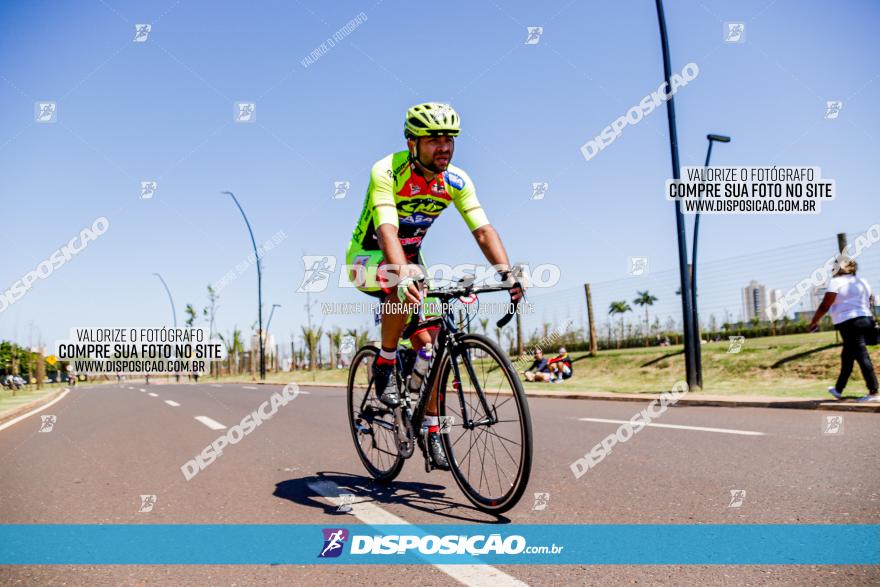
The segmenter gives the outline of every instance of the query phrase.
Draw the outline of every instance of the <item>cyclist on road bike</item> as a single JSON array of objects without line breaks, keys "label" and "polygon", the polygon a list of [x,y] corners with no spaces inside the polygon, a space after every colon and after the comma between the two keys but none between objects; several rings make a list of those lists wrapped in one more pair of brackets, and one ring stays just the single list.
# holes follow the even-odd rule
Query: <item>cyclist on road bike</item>
[{"label": "cyclist on road bike", "polygon": [[[420,248],[426,232],[444,209],[451,203],[455,205],[488,261],[505,276],[510,267],[509,260],[499,235],[491,225],[477,198],[473,182],[463,170],[451,164],[454,148],[454,138],[461,132],[459,115],[447,104],[429,102],[412,106],[406,113],[404,128],[407,150],[388,155],[373,165],[363,209],[347,250],[346,262],[350,270],[350,278],[360,290],[384,301],[389,297],[396,302],[398,282],[405,291],[405,299],[412,307],[422,300],[422,289],[407,279],[422,275]],[[374,387],[381,402],[392,408],[400,404],[399,393],[394,375],[397,346],[412,311],[399,304],[381,304],[381,351],[373,366]],[[427,403],[425,422],[428,427],[428,447],[436,468],[448,469],[448,463],[440,440],[436,384]],[[410,339],[416,351],[435,340],[437,327],[416,330]],[[522,288],[517,287],[510,290],[511,301],[515,302],[523,296]]]}]

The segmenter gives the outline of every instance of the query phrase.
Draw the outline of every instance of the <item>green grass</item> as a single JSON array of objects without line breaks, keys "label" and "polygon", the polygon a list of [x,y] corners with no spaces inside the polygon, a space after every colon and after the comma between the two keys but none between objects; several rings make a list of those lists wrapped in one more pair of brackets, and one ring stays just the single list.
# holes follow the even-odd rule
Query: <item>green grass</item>
[{"label": "green grass", "polygon": [[[834,383],[839,369],[840,347],[824,348],[835,344],[835,332],[816,333],[746,339],[740,353],[728,353],[729,341],[702,344],[703,393],[722,395],[762,395],[788,397],[823,398],[827,395],[826,388]],[[562,383],[552,384],[554,388],[586,391],[641,392],[668,390],[675,381],[684,379],[683,345],[602,351],[595,358],[583,353],[573,353],[574,377]],[[850,394],[863,394],[865,390],[861,376],[856,367],[847,389]],[[880,362],[880,353],[875,346],[871,353],[873,362]],[[533,389],[549,384],[528,384],[528,388]]]},{"label": "green grass", "polygon": [[[835,344],[835,332],[814,333],[746,339],[740,353],[728,353],[729,341],[702,344],[702,357],[704,386],[702,393],[718,395],[759,395],[783,397],[827,398],[826,388],[834,383],[839,369],[840,347],[824,348]],[[525,383],[527,390],[592,391],[631,393],[653,393],[669,390],[674,382],[684,379],[683,345],[600,351],[596,357],[589,357],[586,352],[571,353],[575,375],[560,384]],[[293,381],[300,383],[346,383],[348,369],[320,370],[313,374],[307,371],[267,373],[267,381],[281,384]],[[847,389],[848,395],[862,395],[865,391],[863,380],[856,366]],[[250,374],[220,377],[220,381],[252,381]],[[880,347],[871,347],[871,355],[875,365],[880,363]],[[530,359],[513,363],[520,371],[530,364]],[[212,377],[201,381],[216,381]]]},{"label": "green grass", "polygon": [[14,396],[7,388],[0,389],[0,415],[13,410],[28,403],[42,398],[60,388],[66,385],[59,383],[54,384],[44,384],[43,390],[37,390],[35,385],[26,386],[16,391]]}]

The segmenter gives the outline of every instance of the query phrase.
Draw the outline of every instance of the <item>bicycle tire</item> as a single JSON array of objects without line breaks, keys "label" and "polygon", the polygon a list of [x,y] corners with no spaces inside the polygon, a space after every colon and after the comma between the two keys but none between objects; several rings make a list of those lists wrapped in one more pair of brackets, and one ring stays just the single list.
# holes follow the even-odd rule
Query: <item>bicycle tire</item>
[{"label": "bicycle tire", "polygon": [[[506,492],[496,496],[486,496],[481,494],[479,490],[474,488],[467,474],[462,470],[463,463],[456,461],[455,445],[448,432],[441,435],[442,440],[454,479],[467,498],[481,511],[497,514],[507,511],[517,504],[526,490],[531,473],[533,444],[532,427],[528,403],[520,379],[506,355],[494,341],[481,334],[468,334],[461,337],[452,352],[458,356],[462,356],[462,351],[472,348],[486,352],[502,370],[509,385],[519,416],[519,429],[522,441],[520,448],[520,461],[515,478]],[[446,391],[452,369],[453,354],[447,354],[444,358],[441,367],[441,385],[438,400],[440,416],[447,416],[447,400],[450,395]],[[452,389],[452,397],[457,398],[462,391]],[[470,377],[470,373],[463,373],[462,377]],[[492,399],[487,396],[487,402],[492,403]]]},{"label": "bicycle tire", "polygon": [[[396,478],[402,469],[405,459],[397,453],[397,445],[393,433],[389,433],[386,429],[375,424],[369,424],[369,433],[365,433],[358,425],[359,409],[364,394],[369,394],[373,397],[367,400],[369,405],[389,414],[391,423],[395,422],[393,416],[378,400],[373,392],[372,380],[370,376],[368,385],[363,390],[359,389],[356,380],[361,363],[368,362],[364,366],[370,374],[372,367],[372,362],[379,353],[379,349],[372,345],[367,345],[358,350],[351,363],[347,388],[347,405],[349,426],[358,456],[370,475],[378,481],[387,483]],[[393,448],[394,452],[393,456],[377,449],[392,458],[387,466],[377,465],[365,451],[360,441],[360,436],[371,436],[375,447],[377,433],[382,434],[389,434],[388,439],[395,442],[391,443],[385,442],[385,448]],[[368,424],[362,417],[361,425]]]}]

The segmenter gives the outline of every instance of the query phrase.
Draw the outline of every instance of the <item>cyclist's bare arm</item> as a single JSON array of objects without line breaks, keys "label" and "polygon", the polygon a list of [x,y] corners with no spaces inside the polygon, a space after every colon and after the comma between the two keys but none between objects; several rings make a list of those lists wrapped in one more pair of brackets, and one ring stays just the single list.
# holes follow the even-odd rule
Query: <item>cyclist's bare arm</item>
[{"label": "cyclist's bare arm", "polygon": [[[377,231],[379,245],[388,264],[392,265],[392,271],[398,276],[398,280],[408,277],[413,277],[421,274],[420,268],[416,265],[410,264],[407,260],[403,248],[398,239],[398,227],[387,222],[378,226]],[[421,292],[416,284],[411,283],[406,292],[406,302],[417,303],[421,298]]]},{"label": "cyclist's bare arm", "polygon": [[[487,260],[494,266],[501,271],[510,269],[509,259],[500,237],[497,232],[490,224],[487,224],[475,229],[472,233],[475,239]],[[521,288],[510,289],[511,300],[516,301],[524,295]]]}]

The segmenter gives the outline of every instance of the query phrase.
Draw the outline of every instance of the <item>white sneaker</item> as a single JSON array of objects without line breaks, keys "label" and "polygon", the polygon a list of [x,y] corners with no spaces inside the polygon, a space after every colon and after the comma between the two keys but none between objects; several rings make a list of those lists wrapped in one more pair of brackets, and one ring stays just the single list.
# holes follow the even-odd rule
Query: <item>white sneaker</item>
[{"label": "white sneaker", "polygon": [[876,393],[872,394],[869,394],[863,397],[858,399],[857,401],[862,402],[880,402],[880,393]]},{"label": "white sneaker", "polygon": [[841,399],[842,398],[842,394],[838,391],[834,388],[836,387],[830,386],[832,387],[828,387],[827,391],[833,396],[837,399]]}]

